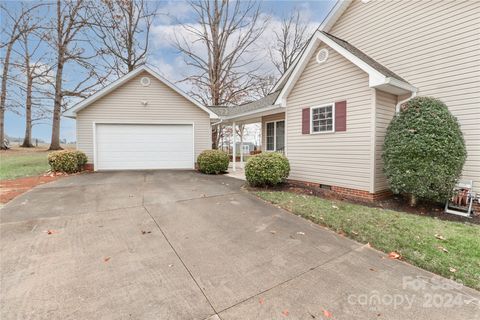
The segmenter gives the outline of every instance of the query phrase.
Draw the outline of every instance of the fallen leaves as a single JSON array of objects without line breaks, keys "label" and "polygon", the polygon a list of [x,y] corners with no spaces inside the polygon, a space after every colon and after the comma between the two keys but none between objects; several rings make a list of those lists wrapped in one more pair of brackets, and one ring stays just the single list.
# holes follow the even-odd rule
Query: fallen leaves
[{"label": "fallen leaves", "polygon": [[391,259],[401,259],[401,255],[398,253],[394,251],[393,251],[389,253],[388,256]]},{"label": "fallen leaves", "polygon": [[148,231],[142,230],[141,233],[144,234],[149,234],[153,231]]},{"label": "fallen leaves", "polygon": [[282,311],[282,313],[284,316],[288,316],[289,315],[289,311],[290,310],[286,309]]},{"label": "fallen leaves", "polygon": [[438,249],[446,253],[450,252],[447,250],[449,249],[444,248],[446,247],[438,246]]},{"label": "fallen leaves", "polygon": [[105,257],[104,260],[104,262],[108,262],[111,258],[112,257]]},{"label": "fallen leaves", "polygon": [[262,298],[259,298],[259,304],[263,305],[265,302],[264,298],[260,297]]},{"label": "fallen leaves", "polygon": [[332,317],[332,313],[324,309],[323,308],[323,313],[325,317],[330,318]]},{"label": "fallen leaves", "polygon": [[48,230],[45,232],[49,235],[56,233],[54,230]]},{"label": "fallen leaves", "polygon": [[275,230],[271,230],[270,233],[272,234],[276,234],[276,231]]},{"label": "fallen leaves", "polygon": [[439,234],[435,234],[436,235],[434,235],[436,239],[437,237],[437,239],[445,241],[446,239],[446,238]]},{"label": "fallen leaves", "polygon": [[457,272],[457,269],[452,267],[450,267],[449,270],[450,272],[455,273]]}]

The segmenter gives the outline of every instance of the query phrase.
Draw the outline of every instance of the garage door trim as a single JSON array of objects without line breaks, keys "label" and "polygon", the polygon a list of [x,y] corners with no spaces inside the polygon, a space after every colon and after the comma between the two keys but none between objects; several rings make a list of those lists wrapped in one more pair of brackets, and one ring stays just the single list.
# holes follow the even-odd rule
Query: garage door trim
[{"label": "garage door trim", "polygon": [[195,169],[195,123],[190,121],[162,121],[158,122],[154,121],[145,122],[141,121],[134,121],[130,120],[126,122],[120,121],[110,121],[94,122],[92,123],[93,137],[93,153],[94,157],[93,161],[94,167],[94,171],[98,171],[97,160],[97,142],[96,133],[97,125],[107,124],[114,125],[116,124],[121,125],[192,125],[192,146],[193,150],[192,155],[192,168],[190,169]]}]

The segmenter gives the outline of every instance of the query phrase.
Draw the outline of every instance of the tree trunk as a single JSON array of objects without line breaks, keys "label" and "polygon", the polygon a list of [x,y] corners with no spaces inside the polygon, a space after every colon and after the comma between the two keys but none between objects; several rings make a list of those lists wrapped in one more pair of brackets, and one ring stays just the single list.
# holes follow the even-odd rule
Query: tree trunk
[{"label": "tree trunk", "polygon": [[[26,97],[26,103],[25,107],[26,111],[25,116],[25,124],[26,126],[25,131],[25,135],[23,143],[21,146],[24,147],[34,147],[31,141],[32,121],[32,85],[33,80],[30,74],[30,71],[27,71],[27,80]],[[27,65],[27,70],[30,68]]]},{"label": "tree trunk", "polygon": [[4,144],[5,135],[4,126],[4,116],[6,108],[6,101],[7,81],[9,65],[9,61],[13,44],[13,40],[8,44],[7,48],[3,67],[1,87],[0,106],[0,150],[8,149]]},{"label": "tree trunk", "polygon": [[60,49],[58,62],[57,67],[55,87],[55,93],[53,114],[51,143],[49,149],[50,150],[62,150],[62,147],[60,145],[60,122],[62,103],[62,88],[63,66],[63,51]]}]

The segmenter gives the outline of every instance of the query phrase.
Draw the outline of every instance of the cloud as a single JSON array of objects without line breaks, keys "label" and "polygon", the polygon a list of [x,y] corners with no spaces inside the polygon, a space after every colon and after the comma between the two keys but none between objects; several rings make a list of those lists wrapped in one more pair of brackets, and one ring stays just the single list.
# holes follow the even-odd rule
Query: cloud
[{"label": "cloud", "polygon": [[158,13],[157,20],[160,24],[164,25],[168,25],[180,21],[182,21],[190,17],[193,12],[192,7],[185,1],[180,1],[170,0],[160,7],[157,12]]}]

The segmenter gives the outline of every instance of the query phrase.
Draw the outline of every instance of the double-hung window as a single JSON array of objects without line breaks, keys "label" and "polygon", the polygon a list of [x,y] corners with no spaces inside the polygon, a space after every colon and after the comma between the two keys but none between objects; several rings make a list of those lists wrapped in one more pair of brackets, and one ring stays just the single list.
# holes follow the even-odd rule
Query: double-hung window
[{"label": "double-hung window", "polygon": [[311,127],[311,133],[323,133],[334,132],[335,126],[335,112],[333,103],[327,105],[319,106],[311,108],[311,124],[310,129]]},{"label": "double-hung window", "polygon": [[266,151],[280,151],[284,149],[285,143],[285,120],[280,121],[266,122]]}]

